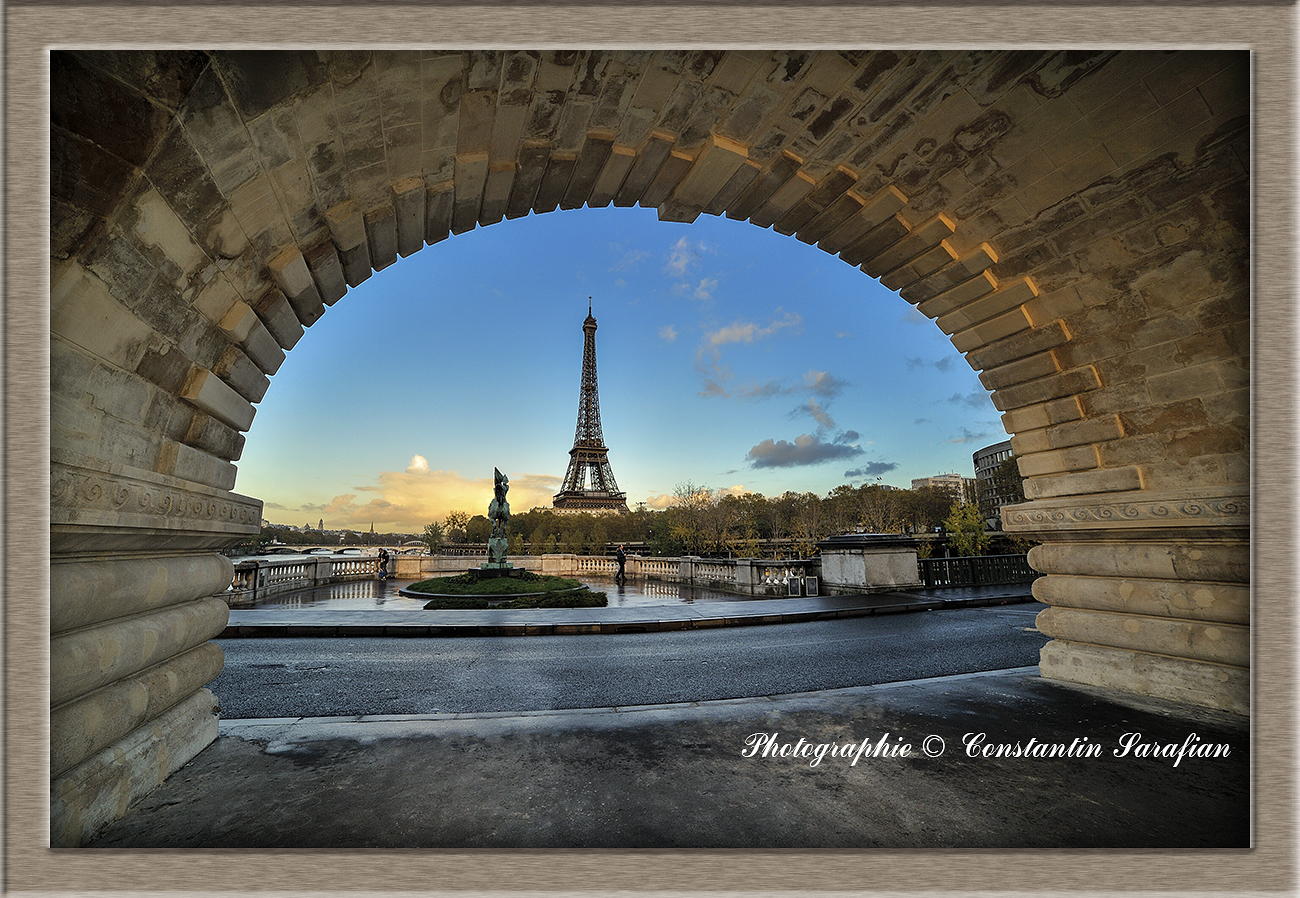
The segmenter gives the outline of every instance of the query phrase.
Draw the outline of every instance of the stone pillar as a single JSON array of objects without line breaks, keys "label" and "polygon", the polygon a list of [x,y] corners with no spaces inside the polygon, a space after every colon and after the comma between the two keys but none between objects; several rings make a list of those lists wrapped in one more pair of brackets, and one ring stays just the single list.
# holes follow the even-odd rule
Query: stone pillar
[{"label": "stone pillar", "polygon": [[756,566],[759,562],[754,559],[741,558],[735,560],[735,585],[736,591],[749,595],[756,595],[759,591],[759,585],[760,571]]},{"label": "stone pillar", "polygon": [[548,554],[540,556],[541,562],[541,573],[550,576],[570,576],[574,566],[574,555],[560,553],[558,554]]},{"label": "stone pillar", "polygon": [[1041,651],[1040,670],[1044,677],[1143,694],[1244,713],[1249,710],[1250,591],[1249,498],[1227,489],[1113,494],[1043,499],[1003,509],[1004,529],[1043,541],[1029,553],[1029,564],[1046,575],[1034,583],[1034,597],[1049,606],[1037,619],[1038,628],[1053,639]]},{"label": "stone pillar", "polygon": [[684,556],[679,559],[678,566],[678,582],[692,585],[695,581],[695,565],[701,559],[696,556]]},{"label": "stone pillar", "polygon": [[826,594],[844,594],[885,591],[918,586],[916,542],[909,537],[897,534],[875,534],[855,533],[832,537],[817,544],[821,552],[821,578],[820,591]]},{"label": "stone pillar", "polygon": [[235,567],[216,551],[260,531],[261,502],[160,474],[82,458],[55,448],[51,461],[50,683],[51,846],[70,847],[82,844],[214,740],[217,734],[217,700],[204,686],[222,671],[221,649],[209,641],[224,630],[230,611],[218,594],[231,584]]}]

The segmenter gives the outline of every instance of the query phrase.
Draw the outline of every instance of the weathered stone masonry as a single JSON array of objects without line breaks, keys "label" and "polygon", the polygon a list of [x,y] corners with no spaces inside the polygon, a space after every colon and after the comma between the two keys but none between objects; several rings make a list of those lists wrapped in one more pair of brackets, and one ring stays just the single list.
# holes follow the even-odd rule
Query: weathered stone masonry
[{"label": "weathered stone masonry", "polygon": [[723,213],[815,245],[888,285],[949,335],[992,393],[1026,476],[1027,503],[1004,511],[1006,528],[1044,540],[1030,558],[1042,572],[1043,675],[1245,711],[1249,658],[1249,124],[1248,55],[1243,51],[890,51],[233,52],[153,51],[51,53],[51,760],[54,844],[78,844],[215,737],[214,697],[203,687],[219,670],[224,608],[204,598],[229,582],[229,564],[214,551],[257,530],[261,503],[231,492],[246,430],[287,350],[352,286],[426,245],[511,217],[585,206],[650,206],[672,222]]}]

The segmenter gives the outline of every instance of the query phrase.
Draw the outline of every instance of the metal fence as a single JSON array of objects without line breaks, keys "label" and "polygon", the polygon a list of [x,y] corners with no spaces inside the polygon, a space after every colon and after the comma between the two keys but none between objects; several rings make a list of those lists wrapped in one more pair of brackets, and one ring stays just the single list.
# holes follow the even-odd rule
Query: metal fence
[{"label": "metal fence", "polygon": [[925,587],[983,586],[1031,582],[1041,574],[1030,567],[1025,554],[976,556],[918,559],[918,575]]}]

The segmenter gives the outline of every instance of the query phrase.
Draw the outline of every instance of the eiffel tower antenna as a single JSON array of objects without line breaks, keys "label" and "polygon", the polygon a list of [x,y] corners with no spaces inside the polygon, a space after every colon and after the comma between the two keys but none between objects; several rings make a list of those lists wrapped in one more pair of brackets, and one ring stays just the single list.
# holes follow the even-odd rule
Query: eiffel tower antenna
[{"label": "eiffel tower antenna", "polygon": [[608,458],[608,450],[604,443],[600,419],[595,342],[597,323],[591,311],[591,297],[589,297],[589,314],[583,323],[584,343],[580,397],[574,443],[561,491],[553,497],[553,507],[562,511],[628,511],[625,493],[619,491]]}]

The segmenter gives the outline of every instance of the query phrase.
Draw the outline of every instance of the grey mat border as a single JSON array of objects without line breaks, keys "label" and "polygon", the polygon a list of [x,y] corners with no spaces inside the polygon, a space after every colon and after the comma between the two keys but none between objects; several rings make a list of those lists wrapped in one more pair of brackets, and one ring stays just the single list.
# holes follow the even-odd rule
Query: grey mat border
[{"label": "grey mat border", "polygon": [[[1288,296],[1295,283],[1295,5],[1288,2],[1157,2],[1136,10],[1117,3],[830,3],[815,5],[695,3],[465,5],[458,3],[173,4],[41,2],[10,3],[5,12],[6,236],[5,373],[5,890],[10,893],[142,892],[327,894],[544,891],[715,892],[971,894],[1014,887],[1039,894],[1155,890],[1159,893],[1238,894],[1295,889],[1294,760],[1294,612],[1289,608],[1295,569],[1286,541],[1294,492],[1294,315]],[[50,45],[275,46],[267,37],[288,36],[294,45],[410,46],[420,33],[445,46],[802,46],[1248,46],[1255,52],[1254,320],[1267,315],[1269,328],[1254,327],[1254,402],[1265,415],[1253,414],[1256,480],[1270,488],[1255,501],[1255,557],[1271,561],[1254,569],[1255,621],[1263,610],[1272,626],[1255,630],[1254,740],[1257,771],[1268,770],[1271,788],[1256,797],[1256,850],[1241,852],[1036,851],[1032,852],[276,852],[51,852],[48,846],[47,679],[48,574],[30,559],[48,558],[48,157],[45,47]]]}]

